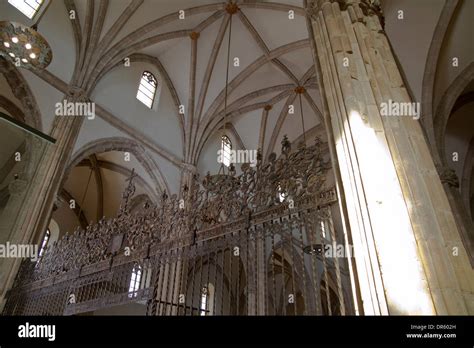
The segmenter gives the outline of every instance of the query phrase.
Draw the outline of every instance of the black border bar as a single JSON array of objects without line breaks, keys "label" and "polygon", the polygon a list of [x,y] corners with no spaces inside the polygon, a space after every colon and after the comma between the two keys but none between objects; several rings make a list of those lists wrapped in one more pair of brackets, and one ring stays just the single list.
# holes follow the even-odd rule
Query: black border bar
[{"label": "black border bar", "polygon": [[[126,344],[132,347],[148,344],[167,345],[171,344],[206,345],[252,344],[265,345],[283,345],[292,347],[300,345],[309,345],[316,347],[323,345],[373,345],[434,346],[445,345],[452,347],[473,347],[474,339],[474,320],[472,316],[410,316],[360,317],[353,316],[341,317],[179,317],[87,316],[59,317],[10,317],[2,316],[0,320],[0,344],[2,348],[17,345],[52,346],[62,344],[91,345]],[[46,338],[18,338],[19,326],[28,323],[38,325],[55,325],[55,339],[52,343]],[[436,338],[432,337],[410,338],[406,334],[455,334],[455,338]]]}]

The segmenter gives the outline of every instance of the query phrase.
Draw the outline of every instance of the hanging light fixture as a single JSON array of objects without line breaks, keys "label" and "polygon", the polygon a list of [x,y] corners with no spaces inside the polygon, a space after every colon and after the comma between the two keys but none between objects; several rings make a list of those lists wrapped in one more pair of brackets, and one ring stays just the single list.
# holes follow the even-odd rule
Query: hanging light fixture
[{"label": "hanging light fixture", "polygon": [[[43,69],[47,67],[52,60],[52,51],[50,46],[46,39],[37,31],[38,25],[42,16],[41,15],[34,25],[30,27],[21,23],[8,21],[0,21],[0,55],[17,66],[32,69]],[[42,13],[42,15],[45,13],[46,9]],[[52,2],[50,1],[48,5]]]},{"label": "hanging light fixture", "polygon": [[[81,214],[83,211],[85,200],[89,187],[91,180],[92,174],[95,169],[94,161],[89,158],[90,164],[90,170],[86,186],[82,196],[80,207],[79,211],[77,215],[79,220],[81,219]],[[133,179],[134,172],[132,170],[132,174],[131,179]],[[85,221],[86,223],[87,225],[87,221]],[[91,157],[94,156],[93,154]]]},{"label": "hanging light fixture", "polygon": [[302,125],[303,139],[303,146],[306,147],[306,137],[305,130],[304,117],[302,99],[302,93],[303,95],[306,91],[305,87],[301,86],[299,86],[295,88],[295,92],[297,93],[299,97],[299,101],[301,118]]},{"label": "hanging light fixture", "polygon": [[[221,145],[225,141],[227,141],[226,129],[227,121],[228,92],[229,75],[230,57],[230,53],[232,30],[232,20],[233,16],[239,9],[237,5],[233,2],[229,2],[226,8],[227,13],[230,15],[229,24],[228,44],[227,49],[227,56],[226,69],[225,84],[224,107],[224,120],[223,118],[224,123],[222,128],[223,130],[221,138]],[[226,166],[222,160],[221,165],[218,174],[225,174]],[[230,163],[228,170],[229,174],[235,173],[235,168],[233,164],[234,163]]]}]

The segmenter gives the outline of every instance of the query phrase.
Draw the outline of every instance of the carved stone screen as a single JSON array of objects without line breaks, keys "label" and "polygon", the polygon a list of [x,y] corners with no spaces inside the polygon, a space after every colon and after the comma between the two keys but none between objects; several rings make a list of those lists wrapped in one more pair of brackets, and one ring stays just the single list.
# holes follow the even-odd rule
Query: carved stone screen
[{"label": "carved stone screen", "polygon": [[8,298],[4,314],[45,315],[66,315],[77,314],[130,303],[146,304],[146,314],[151,315],[340,315],[352,312],[349,293],[350,287],[346,265],[341,265],[337,257],[328,257],[333,246],[341,240],[335,230],[330,205],[336,202],[335,189],[326,186],[326,174],[330,166],[321,153],[321,143],[318,138],[315,145],[292,150],[289,141],[285,138],[282,143],[282,154],[278,159],[274,153],[265,165],[259,160],[255,168],[243,164],[241,174],[237,175],[233,165],[226,174],[208,175],[201,180],[196,174],[189,187],[185,187],[183,197],[163,195],[159,206],[146,203],[138,212],[130,213],[130,201],[135,192],[134,174],[129,178],[120,208],[115,218],[105,219],[62,238],[48,247],[37,263],[25,261]]}]

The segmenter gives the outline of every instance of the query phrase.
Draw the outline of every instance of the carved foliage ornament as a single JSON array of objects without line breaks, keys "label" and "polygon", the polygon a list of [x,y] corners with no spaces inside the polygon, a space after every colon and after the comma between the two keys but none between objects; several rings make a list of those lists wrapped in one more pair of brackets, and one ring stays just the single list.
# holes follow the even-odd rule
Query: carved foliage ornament
[{"label": "carved foliage ornament", "polygon": [[369,16],[375,15],[379,17],[382,27],[384,27],[384,17],[381,8],[380,0],[308,0],[306,10],[308,15],[315,20],[317,19],[317,16],[322,7],[325,3],[332,3],[337,2],[341,10],[342,11],[346,10],[348,6],[356,6],[358,5],[361,9],[364,15]]},{"label": "carved foliage ornament", "polygon": [[450,168],[446,167],[442,166],[444,167],[439,167],[437,168],[439,173],[440,179],[442,183],[454,188],[459,188],[459,185],[460,186],[458,177],[455,171]]},{"label": "carved foliage ornament", "polygon": [[[140,250],[151,244],[156,245],[166,242],[189,240],[196,236],[196,232],[231,224],[242,224],[241,219],[280,205],[284,210],[290,200],[297,206],[299,202],[324,199],[322,193],[325,189],[325,177],[330,165],[324,158],[321,150],[322,142],[317,138],[314,145],[309,147],[299,146],[297,151],[291,152],[291,144],[285,136],[282,142],[282,154],[278,159],[274,152],[264,164],[260,159],[255,168],[245,164],[240,175],[236,175],[234,171],[227,175],[221,174],[213,175],[209,173],[201,180],[198,174],[194,174],[190,186],[183,189],[181,198],[174,194],[170,197],[164,193],[159,204],[144,202],[142,208],[132,212],[132,199],[135,193],[134,171],[128,180],[128,184],[122,196],[122,200],[117,216],[112,218],[102,219],[97,223],[88,226],[85,230],[77,229],[71,234],[67,234],[52,245],[47,247],[40,262],[33,266],[35,270],[28,275],[34,279],[42,279],[105,260],[128,247],[131,251]],[[121,246],[115,246],[117,239],[122,241]],[[285,193],[283,202],[280,193]]]}]

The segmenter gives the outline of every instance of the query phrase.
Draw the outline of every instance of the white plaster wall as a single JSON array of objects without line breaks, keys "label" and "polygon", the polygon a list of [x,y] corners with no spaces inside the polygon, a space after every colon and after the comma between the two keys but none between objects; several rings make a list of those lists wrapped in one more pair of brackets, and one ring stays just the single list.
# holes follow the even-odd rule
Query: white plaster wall
[{"label": "white plaster wall", "polygon": [[[203,1],[189,0],[145,0],[143,4],[134,14],[130,20],[124,25],[116,39],[114,39],[113,44],[118,42],[131,32],[135,31],[142,26],[169,14],[177,12],[180,9],[184,9],[183,10],[194,7],[214,3],[221,3],[221,0],[209,0]],[[144,36],[144,38],[157,33],[180,30],[197,25],[211,14],[207,12],[201,14],[185,16],[185,20],[178,20],[161,26],[157,31]],[[131,2],[128,0],[114,0],[119,8],[123,9]],[[105,22],[107,30],[112,24],[112,17]],[[113,20],[115,20],[117,15],[116,9],[113,13]],[[156,5],[158,1],[160,7],[158,12]]]},{"label": "white plaster wall", "polygon": [[130,139],[128,135],[122,132],[108,123],[99,117],[97,116],[92,120],[84,119],[84,121],[74,147],[74,149],[72,157],[74,157],[76,152],[85,145],[89,143],[102,138],[117,137],[127,138]]},{"label": "white plaster wall", "polygon": [[[465,105],[452,114],[448,123],[446,131],[445,143],[446,147],[446,158],[451,166],[456,172],[458,178],[462,178],[462,173],[466,159],[466,156],[469,146],[471,140],[474,136],[474,103],[470,103]],[[453,156],[453,152],[457,152],[459,155],[458,162],[452,161]]]},{"label": "white plaster wall", "polygon": [[286,102],[286,99],[284,99],[274,105],[273,106],[273,107],[269,112],[267,120],[267,126],[265,134],[264,145],[264,156],[267,157],[268,155],[267,151],[270,141],[271,135],[276,124],[281,111],[284,106]]},{"label": "white plaster wall", "polygon": [[69,175],[64,187],[74,198],[79,206],[81,206],[87,221],[87,222],[96,221],[97,201],[95,191],[95,180],[93,172],[88,186],[88,181],[91,170],[87,167],[75,167]]},{"label": "white plaster wall", "polygon": [[[230,103],[251,92],[268,87],[287,84],[292,82],[283,72],[274,65],[270,63],[266,63],[257,70],[240,85],[229,94],[229,103]],[[261,98],[267,100],[271,99],[272,94],[267,94]],[[222,88],[225,88],[225,80],[223,79],[224,75],[220,75],[222,82]],[[248,105],[256,103],[258,99],[248,101]]]},{"label": "white plaster wall", "polygon": [[[129,68],[122,67],[115,70],[106,76],[97,86],[92,96],[92,99],[133,128],[140,132],[145,134],[170,152],[178,156],[182,155],[182,143],[176,115],[178,111],[174,106],[169,92],[166,87],[161,88],[161,92],[155,101],[157,110],[149,109],[136,99],[136,95],[142,72],[148,70],[159,76],[157,71],[149,64],[133,63]],[[97,132],[97,139],[105,135]]]},{"label": "white plaster wall", "polygon": [[[0,94],[8,99],[20,109],[24,112],[21,102],[14,96],[10,87],[7,81],[4,76],[0,74]],[[2,108],[0,108],[3,113],[9,114],[7,111]]]},{"label": "white plaster wall", "polygon": [[233,124],[236,131],[239,135],[246,149],[251,150],[257,150],[258,146],[260,128],[262,116],[262,110],[260,109],[239,116],[234,119]]},{"label": "white plaster wall", "polygon": [[[301,135],[303,134],[303,126],[301,118],[301,110],[299,101],[299,97],[298,95],[292,104],[294,107],[294,114],[288,114],[284,122],[281,130],[278,135],[273,151],[280,153],[280,145],[284,135],[286,134],[291,143],[295,140]],[[302,96],[303,113],[304,123],[304,127],[305,131],[307,131],[315,126],[320,123],[319,117],[315,113],[308,103],[307,104],[306,98]],[[312,144],[312,139],[307,138],[307,145]]]},{"label": "white plaster wall", "polygon": [[46,134],[50,134],[51,132],[56,110],[55,105],[63,100],[64,94],[53,87],[30,71],[23,68],[21,71],[27,82],[35,98],[42,117],[43,132]]},{"label": "white plaster wall", "polygon": [[[217,160],[218,155],[217,151],[221,149],[221,137],[223,134],[222,132],[218,132],[211,136],[208,141],[203,148],[197,167],[198,171],[202,178],[209,171],[211,175],[213,174],[217,174],[221,165]],[[242,149],[238,144],[236,139],[230,132],[226,132],[226,134],[232,142],[232,149],[236,150],[240,150]],[[234,164],[238,174],[241,172],[240,169],[241,164]]]},{"label": "white plaster wall", "polygon": [[114,2],[114,6],[109,6],[108,10],[107,11],[107,15],[104,21],[103,28],[100,38],[100,40],[102,40],[106,34],[111,28],[115,22],[119,17],[121,14],[131,2],[130,0],[113,0]]},{"label": "white plaster wall", "polygon": [[[147,171],[145,169],[139,162],[136,158],[134,154],[130,153],[130,160],[125,162],[125,152],[121,151],[110,151],[108,152],[102,153],[97,156],[99,160],[103,160],[117,164],[130,170],[134,170],[137,175],[142,178],[145,182],[149,184],[150,189],[155,190],[159,189],[154,187],[153,182]],[[107,178],[106,174],[115,174],[115,172],[109,170],[103,169],[107,171],[102,175]],[[157,192],[153,191],[154,192],[145,192],[151,197],[156,196]],[[123,185],[125,185],[125,180],[129,178],[123,176],[119,179],[123,181]],[[139,185],[138,190],[146,190]],[[135,181],[136,186],[138,181]],[[135,196],[139,195],[136,192]]]},{"label": "white plaster wall", "polygon": [[[181,158],[183,145],[177,118],[177,111],[168,88],[160,84],[157,101],[150,111],[135,98],[141,74],[145,69],[159,75],[155,68],[149,64],[135,62],[130,68],[120,67],[112,71],[98,83],[91,98],[132,128],[148,137],[168,151]],[[386,20],[386,31],[405,72],[416,99],[420,101],[423,76],[427,54],[434,29],[445,0],[390,1],[386,0],[382,2]],[[40,25],[40,32],[49,40],[54,52],[53,62],[47,70],[67,83],[72,76],[75,50],[70,20],[67,15],[63,1],[53,1]],[[287,12],[243,8],[243,12],[258,31],[269,48],[274,49],[290,42],[307,38],[306,24],[303,17],[297,15],[293,21],[289,21]],[[181,103],[188,107],[191,40],[188,36],[180,39],[171,40],[146,48],[141,52],[157,56],[167,70],[177,90]],[[144,24],[180,9],[221,1],[170,0],[146,1],[121,29],[113,44],[120,42],[124,37]],[[231,80],[264,53],[236,16],[233,21],[233,36],[231,57],[240,57],[240,67],[231,66],[230,73]],[[30,72],[21,70],[36,98],[41,111],[45,133],[50,132],[54,116],[54,104],[62,99],[63,93],[56,90]],[[472,1],[465,1],[455,19],[440,60],[455,53],[461,55],[472,51],[472,46],[465,45],[466,33],[473,32],[466,23],[470,23],[469,15],[474,6]],[[231,94],[229,100],[233,101],[251,91],[291,81],[274,65],[267,63],[258,70]],[[74,148],[75,152],[86,143],[106,137],[130,137],[96,116],[96,120],[85,120]],[[210,54],[222,17],[203,32],[198,41],[196,85],[196,104]],[[257,149],[262,109],[236,117],[232,122],[247,149]],[[227,42],[225,35],[214,69],[204,107],[204,113],[224,86]],[[312,56],[309,47],[282,55],[279,59],[290,68],[297,78],[301,77],[312,64]],[[198,163],[198,171],[204,175],[207,171],[216,172],[219,167],[216,158],[220,143],[220,133],[214,135],[205,145]],[[273,151],[280,153],[280,140],[285,133],[292,142],[302,133],[298,99],[295,99],[296,113],[288,116],[279,134]],[[178,192],[181,175],[180,169],[150,150],[150,154],[161,169],[172,193]],[[198,24],[210,14],[203,13],[180,21],[175,21],[146,34],[143,38],[163,32],[192,27]],[[102,36],[108,31],[124,9],[130,4],[130,0],[114,0],[110,4],[105,21]],[[266,152],[277,119],[287,98],[274,105],[269,113],[264,148]],[[28,23],[27,19],[5,1],[0,3],[0,19],[12,19]],[[310,129],[321,122],[303,98],[306,130]],[[456,75],[442,70],[437,80],[437,90],[441,91]],[[87,0],[76,1],[80,20],[85,16]],[[277,2],[302,6],[302,0],[278,0]],[[309,90],[316,104],[320,106],[319,93],[315,90]],[[274,94],[253,99],[249,104],[270,99]],[[403,9],[405,18],[399,21],[396,16],[399,9]],[[0,79],[0,94],[7,90],[5,82]],[[146,181],[151,181],[146,173],[139,173]],[[237,150],[237,141],[231,137],[234,146]]]},{"label": "white plaster wall", "polygon": [[59,229],[59,238],[67,233],[73,233],[77,226],[81,226],[80,225],[79,221],[73,210],[68,207],[64,202],[57,210],[53,212],[52,217],[58,225]]},{"label": "white plaster wall", "polygon": [[[434,94],[435,106],[439,103],[443,94],[456,77],[460,75],[463,70],[470,64],[474,62],[474,45],[472,36],[474,32],[474,1],[466,0],[462,0],[455,11],[445,38],[443,44],[440,54],[437,69]],[[459,67],[453,67],[451,60],[456,56],[459,60]]]},{"label": "white plaster wall", "polygon": [[161,171],[169,187],[171,193],[178,193],[179,191],[181,174],[181,170],[169,161],[154,153],[151,153],[151,155],[157,164]]},{"label": "white plaster wall", "polygon": [[[427,56],[434,30],[439,18],[445,0],[399,0],[395,1],[391,0],[386,0],[381,2],[385,17],[385,30],[395,53],[398,58],[403,69],[408,83],[414,95],[416,101],[421,102],[422,84]],[[398,19],[398,10],[404,11],[404,20]]]},{"label": "white plaster wall", "polygon": [[[306,39],[307,35],[306,23],[304,17],[296,14],[294,20],[289,20],[288,16],[288,12],[282,11],[271,11],[271,15],[267,10],[244,8],[243,11],[251,23],[258,31],[266,43],[270,50],[297,40]],[[301,7],[303,6],[302,1],[272,1]],[[285,30],[275,30],[275,28],[280,28]],[[262,20],[263,17],[267,20]]]},{"label": "white plaster wall", "polygon": [[67,15],[67,11],[63,1],[52,0],[50,6],[41,21],[38,30],[47,40],[49,43],[53,52],[53,59],[48,69],[52,73],[64,81],[69,82],[72,76],[75,63],[75,51],[74,38],[71,21]]}]

